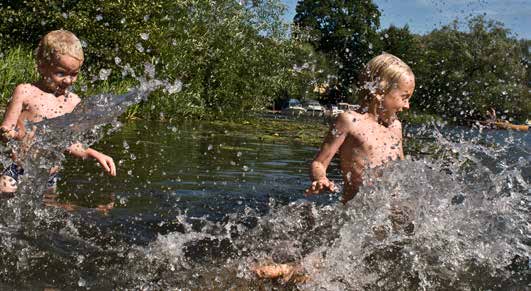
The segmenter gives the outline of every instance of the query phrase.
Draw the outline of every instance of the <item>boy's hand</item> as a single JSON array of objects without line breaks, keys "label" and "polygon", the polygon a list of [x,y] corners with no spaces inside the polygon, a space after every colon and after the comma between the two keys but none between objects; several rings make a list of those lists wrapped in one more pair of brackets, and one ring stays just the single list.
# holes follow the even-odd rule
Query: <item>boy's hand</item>
[{"label": "boy's hand", "polygon": [[94,159],[96,159],[100,165],[104,168],[107,173],[112,176],[116,176],[116,168],[114,162],[112,158],[102,153],[97,152],[99,153],[93,155]]},{"label": "boy's hand", "polygon": [[321,193],[323,190],[327,190],[331,192],[335,192],[336,190],[335,184],[327,178],[326,177],[318,180],[313,181],[311,185],[307,190],[306,188],[305,195],[306,197],[317,194]]}]

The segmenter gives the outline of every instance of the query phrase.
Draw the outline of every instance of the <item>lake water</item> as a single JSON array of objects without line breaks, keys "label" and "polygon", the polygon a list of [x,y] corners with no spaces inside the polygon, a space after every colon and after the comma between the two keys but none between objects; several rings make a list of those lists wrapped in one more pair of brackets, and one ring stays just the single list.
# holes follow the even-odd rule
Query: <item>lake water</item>
[{"label": "lake water", "polygon": [[[66,160],[57,194],[46,196],[45,203],[61,207],[46,207],[37,209],[37,225],[28,231],[5,226],[1,228],[0,289],[39,290],[46,288],[90,290],[251,289],[393,290],[480,289],[505,290],[510,287],[521,290],[530,284],[528,260],[530,248],[529,217],[531,169],[529,152],[531,141],[529,133],[459,128],[406,127],[406,149],[409,157],[382,170],[383,174],[345,206],[337,202],[341,194],[335,193],[304,199],[303,192],[309,183],[308,167],[318,148],[294,142],[276,143],[259,140],[256,129],[243,127],[235,132],[220,124],[190,121],[178,124],[142,121],[126,123],[119,131],[105,136],[95,147],[113,157],[118,167],[118,177],[107,177],[92,161]],[[263,262],[300,262],[312,279],[300,285],[256,279],[248,268]],[[396,203],[411,213],[407,216],[414,226],[414,232],[397,229],[389,217],[389,210]],[[334,161],[329,176],[340,184],[338,168]],[[376,239],[374,229],[380,227],[387,230],[385,238]],[[10,212],[10,201],[1,201],[2,213]]]}]

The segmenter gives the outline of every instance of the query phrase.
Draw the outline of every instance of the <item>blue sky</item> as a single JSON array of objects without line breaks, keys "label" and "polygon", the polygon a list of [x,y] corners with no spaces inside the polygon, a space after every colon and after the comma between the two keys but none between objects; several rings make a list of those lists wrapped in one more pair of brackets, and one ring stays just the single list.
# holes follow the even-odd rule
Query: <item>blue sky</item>
[{"label": "blue sky", "polygon": [[[391,24],[401,26],[408,24],[413,32],[420,33],[425,33],[450,22],[457,17],[459,20],[465,20],[472,15],[484,14],[489,19],[500,21],[518,38],[531,38],[531,0],[372,0],[378,5],[379,9],[382,13],[381,19],[381,27],[386,28]],[[288,6],[288,10],[286,14],[286,20],[291,21],[295,13],[295,9],[297,0],[281,0]]]}]

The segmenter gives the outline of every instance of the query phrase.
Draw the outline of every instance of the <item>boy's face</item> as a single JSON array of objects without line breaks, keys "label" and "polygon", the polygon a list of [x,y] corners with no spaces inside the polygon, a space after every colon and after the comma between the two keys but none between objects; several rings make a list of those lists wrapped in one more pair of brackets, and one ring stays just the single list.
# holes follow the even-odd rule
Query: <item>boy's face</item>
[{"label": "boy's face", "polygon": [[77,80],[78,75],[82,62],[75,58],[67,55],[62,55],[58,54],[53,56],[51,63],[44,63],[39,66],[39,70],[42,76],[45,85],[49,92],[58,96],[65,94],[66,90]]},{"label": "boy's face", "polygon": [[405,110],[409,109],[409,101],[413,93],[415,86],[415,80],[414,76],[410,74],[406,74],[400,78],[399,83],[390,90],[384,97],[383,106],[385,110],[392,114]]}]

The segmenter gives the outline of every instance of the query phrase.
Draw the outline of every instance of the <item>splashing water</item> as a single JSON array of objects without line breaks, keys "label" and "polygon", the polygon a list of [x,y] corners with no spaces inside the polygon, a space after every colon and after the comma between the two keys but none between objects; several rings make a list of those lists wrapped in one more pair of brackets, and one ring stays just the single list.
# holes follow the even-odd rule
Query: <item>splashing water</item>
[{"label": "splashing water", "polygon": [[[161,235],[145,248],[140,248],[135,259],[147,260],[160,271],[155,277],[153,269],[144,270],[140,285],[151,284],[168,287],[228,289],[233,288],[259,288],[268,282],[258,281],[250,271],[254,265],[266,262],[301,264],[310,279],[299,285],[283,285],[279,286],[313,290],[382,290],[441,289],[468,290],[472,288],[488,289],[523,288],[529,283],[528,261],[530,248],[529,235],[529,156],[510,156],[520,146],[516,142],[490,147],[479,145],[482,136],[454,143],[435,130],[433,137],[440,158],[407,159],[380,170],[380,178],[372,178],[372,186],[367,186],[346,206],[336,204],[324,205],[301,201],[296,201],[284,206],[271,205],[270,213],[261,217],[247,209],[244,213],[229,215],[225,221],[217,224],[204,220],[196,227],[182,218],[184,225],[180,233]],[[494,167],[488,166],[489,158],[495,158],[497,163]],[[512,159],[518,160],[515,164],[505,164]]]},{"label": "splashing water", "polygon": [[[409,134],[423,141],[429,156],[415,156],[377,170],[378,177],[365,177],[370,181],[349,204],[297,200],[287,204],[269,201],[269,212],[265,215],[249,207],[227,214],[223,219],[216,221],[205,217],[195,218],[185,212],[167,218],[143,216],[133,217],[131,221],[117,219],[101,220],[88,209],[75,215],[60,210],[40,207],[36,188],[23,188],[24,194],[11,199],[1,209],[4,222],[17,215],[22,216],[28,210],[24,203],[36,201],[30,216],[2,226],[0,274],[3,282],[9,282],[20,288],[45,286],[34,279],[41,271],[47,282],[58,282],[68,288],[112,289],[116,287],[138,289],[226,289],[293,288],[308,290],[338,290],[485,289],[524,288],[529,283],[528,262],[530,247],[528,222],[530,166],[527,136],[508,135],[496,141],[489,132],[420,129]],[[63,158],[54,148],[62,148],[79,139],[88,145],[97,140],[102,125],[111,122],[129,105],[148,97],[140,90],[118,96],[104,95],[93,97],[71,115],[37,124],[38,128],[47,132],[45,138],[34,143],[45,158],[28,159],[43,183],[53,159]],[[301,264],[309,279],[297,285],[258,280],[249,269],[264,262]],[[154,238],[142,238],[141,226],[153,229],[158,235]],[[16,223],[32,225],[31,229],[20,231]],[[301,193],[292,193],[295,200]]]},{"label": "splashing water", "polygon": [[[36,123],[27,122],[26,128],[33,128],[33,133],[30,138],[23,141],[12,140],[1,152],[8,152],[10,147],[17,152],[20,165],[24,168],[25,175],[21,177],[22,182],[16,196],[10,200],[7,208],[11,211],[1,212],[5,225],[11,227],[32,227],[42,205],[42,196],[46,189],[46,184],[49,169],[61,163],[64,159],[64,150],[76,142],[81,142],[86,148],[101,138],[101,130],[104,125],[113,123],[112,131],[118,129],[121,124],[115,120],[129,107],[147,99],[150,93],[163,87],[166,91],[176,92],[181,89],[179,79],[174,84],[154,79],[147,80],[141,77],[135,77],[141,83],[137,88],[121,95],[103,94],[95,95],[84,99],[71,113],[55,118],[46,120]],[[4,167],[12,162],[2,156],[2,163]],[[155,77],[153,73],[150,77]]]}]

